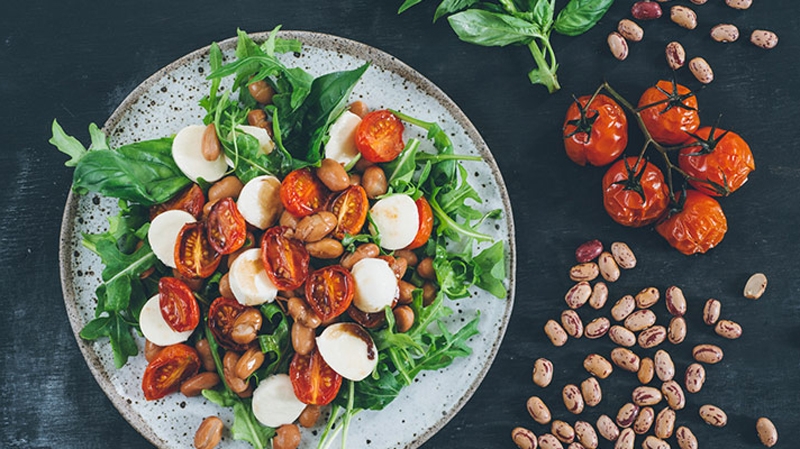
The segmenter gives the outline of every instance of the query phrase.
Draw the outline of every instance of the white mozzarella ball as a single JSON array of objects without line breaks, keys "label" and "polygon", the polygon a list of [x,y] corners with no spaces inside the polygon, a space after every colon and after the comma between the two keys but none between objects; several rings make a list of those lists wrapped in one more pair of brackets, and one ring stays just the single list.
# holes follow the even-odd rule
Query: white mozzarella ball
[{"label": "white mozzarella ball", "polygon": [[219,180],[226,174],[228,167],[223,154],[212,161],[206,160],[202,153],[202,143],[203,137],[206,127],[202,125],[190,125],[180,130],[173,140],[172,149],[172,156],[180,170],[190,179],[195,183],[201,178],[208,182],[213,182]]},{"label": "white mozzarella ball", "polygon": [[266,272],[263,265],[260,248],[251,248],[241,253],[234,261],[230,268],[229,275],[229,282],[231,290],[238,302],[244,305],[255,306],[274,301],[278,291],[277,287],[273,284]]},{"label": "white mozzarella ball", "polygon": [[255,227],[262,230],[271,226],[276,222],[283,210],[283,206],[280,197],[280,180],[274,176],[269,175],[265,175],[254,178],[244,185],[236,204],[239,210],[246,222]]},{"label": "white mozzarella ball", "polygon": [[153,219],[148,230],[148,242],[157,258],[168,267],[176,268],[176,264],[174,256],[176,243],[178,235],[185,224],[197,221],[190,213],[182,210],[168,210],[160,214]]},{"label": "white mozzarella ball", "polygon": [[164,319],[160,307],[160,295],[156,294],[146,302],[141,311],[139,319],[139,324],[144,337],[151,342],[159,346],[167,346],[184,342],[192,335],[193,330],[189,330],[182,332],[174,331]]},{"label": "white mozzarella ball", "polygon": [[253,391],[252,402],[253,414],[259,422],[268,427],[277,428],[285,424],[291,424],[297,419],[305,408],[306,404],[300,401],[295,395],[291,381],[287,374],[275,374],[260,381],[258,387]]},{"label": "white mozzarella ball", "polygon": [[386,306],[390,306],[399,295],[398,281],[393,270],[387,261],[377,258],[365,258],[356,263],[351,270],[355,283],[355,292],[353,300],[355,307],[364,312],[369,313],[382,312]]},{"label": "white mozzarella ball", "polygon": [[409,195],[401,194],[394,194],[386,197],[376,202],[370,210],[370,214],[372,221],[370,228],[371,232],[379,234],[381,247],[388,250],[395,250],[405,248],[414,240],[419,228],[419,213],[415,202]]},{"label": "white mozzarella ball", "polygon": [[344,378],[355,381],[360,381],[372,373],[378,363],[378,354],[376,345],[366,330],[356,323],[343,322],[329,325],[316,340],[317,346],[321,356],[330,367]]},{"label": "white mozzarella ball", "polygon": [[355,142],[355,133],[356,129],[361,122],[361,118],[357,115],[349,111],[344,111],[331,126],[329,129],[329,139],[325,146],[325,157],[346,165],[352,161],[358,154]]}]

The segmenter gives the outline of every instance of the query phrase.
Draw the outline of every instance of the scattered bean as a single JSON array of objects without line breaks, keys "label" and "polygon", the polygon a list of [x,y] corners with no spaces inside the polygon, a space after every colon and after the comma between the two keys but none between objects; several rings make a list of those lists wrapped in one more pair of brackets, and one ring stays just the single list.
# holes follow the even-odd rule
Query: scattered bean
[{"label": "scattered bean", "polygon": [[638,372],[640,365],[640,357],[627,348],[618,347],[611,350],[611,359],[616,366],[626,371],[633,372]]},{"label": "scattered bean", "polygon": [[640,410],[639,406],[633,403],[625,403],[619,410],[616,417],[615,421],[617,425],[621,427],[626,428],[630,427],[635,421],[638,415]]},{"label": "scattered bean", "polygon": [[289,314],[295,321],[300,323],[307,327],[314,329],[320,326],[321,320],[305,301],[304,299],[297,297],[291,297],[287,303],[287,309]]},{"label": "scattered bean", "polygon": [[608,297],[608,289],[607,285],[603,282],[598,282],[593,285],[592,292],[588,300],[588,303],[593,309],[598,310],[604,307],[607,301]]},{"label": "scattered bean", "polygon": [[580,390],[575,384],[566,384],[562,390],[562,398],[567,410],[574,414],[579,414],[583,411],[585,403]]},{"label": "scattered bean", "polygon": [[679,5],[674,5],[670,10],[670,17],[671,21],[684,28],[692,30],[697,27],[697,14],[691,9],[685,6]]},{"label": "scattered bean", "polygon": [[704,366],[698,363],[693,363],[687,367],[685,374],[685,384],[686,390],[690,393],[698,393],[702,388],[706,378]]},{"label": "scattered bean", "polygon": [[601,241],[595,239],[583,243],[576,248],[575,255],[576,261],[579,263],[585,263],[590,262],[596,259],[603,251],[603,245]]},{"label": "scattered bean", "polygon": [[579,282],[569,289],[564,298],[569,308],[573,309],[577,309],[583,306],[589,299],[592,293],[592,288],[589,283],[584,281],[585,282]]},{"label": "scattered bean", "polygon": [[767,286],[767,280],[766,276],[762,273],[754,273],[748,280],[745,285],[743,294],[745,298],[758,300],[763,294]]},{"label": "scattered bean", "polygon": [[551,432],[557,439],[563,443],[569,444],[573,442],[575,438],[575,432],[573,427],[564,421],[558,420],[553,420],[551,427]]},{"label": "scattered bean", "polygon": [[650,435],[651,436],[647,436],[642,445],[642,449],[670,449],[669,444],[665,441],[654,436]]},{"label": "scattered bean", "polygon": [[639,414],[633,424],[633,429],[635,433],[640,435],[645,434],[649,431],[654,421],[655,413],[652,407],[645,407],[640,410]]},{"label": "scattered bean", "polygon": [[292,229],[295,229],[300,220],[300,218],[296,216],[285,210],[281,214],[279,221],[280,226],[288,227]]},{"label": "scattered bean", "polygon": [[183,395],[187,397],[192,397],[200,395],[203,390],[212,388],[219,384],[220,379],[216,371],[206,371],[197,374],[183,382],[180,386],[180,390]]},{"label": "scattered bean", "polygon": [[708,0],[690,0],[692,4],[701,5],[705,4]]},{"label": "scattered bean", "polygon": [[538,442],[540,449],[563,449],[563,446],[559,440],[552,434],[546,433],[547,434],[539,435]]},{"label": "scattered bean", "polygon": [[673,70],[677,70],[684,66],[686,61],[686,55],[685,50],[681,44],[676,41],[671,41],[665,48],[665,53],[667,62],[669,67]]},{"label": "scattered bean", "polygon": [[394,253],[395,258],[400,259],[405,259],[408,267],[415,267],[418,263],[418,256],[411,250],[404,249],[402,250],[396,250]]},{"label": "scattered bean", "polygon": [[720,408],[709,404],[707,404],[700,407],[699,412],[700,416],[706,423],[716,427],[724,427],[727,423],[727,416],[725,412]]},{"label": "scattered bean", "polygon": [[588,372],[601,379],[605,379],[613,372],[613,368],[610,362],[602,356],[598,354],[590,354],[584,359],[583,366]]},{"label": "scattered bean", "polygon": [[765,417],[762,417],[757,420],[756,427],[757,432],[759,439],[764,446],[769,447],[773,447],[777,443],[778,437],[777,429],[776,428],[772,421]]},{"label": "scattered bean", "polygon": [[548,320],[544,328],[545,333],[551,341],[553,345],[558,347],[562,346],[566,343],[568,338],[567,334],[563,328],[560,324],[553,320]]},{"label": "scattered bean", "polygon": [[666,327],[658,325],[649,328],[643,331],[638,335],[637,339],[639,346],[645,349],[653,348],[663,343],[667,335]]},{"label": "scattered bean", "polygon": [[327,236],[337,226],[337,217],[333,213],[326,211],[323,211],[307,216],[300,220],[295,231],[295,238],[305,242],[316,242]]},{"label": "scattered bean", "polygon": [[658,3],[650,1],[636,1],[631,8],[631,13],[634,18],[640,20],[651,20],[660,18],[662,15],[662,9]]},{"label": "scattered bean", "polygon": [[349,105],[349,111],[358,116],[362,118],[369,112],[369,108],[364,101],[357,100]]},{"label": "scattered bean", "polygon": [[685,406],[685,396],[682,389],[678,383],[672,379],[662,384],[661,391],[669,406],[674,410],[682,410]]},{"label": "scattered bean", "polygon": [[668,332],[668,339],[672,344],[676,345],[682,343],[685,339],[687,333],[686,320],[682,317],[673,317],[670,321]]},{"label": "scattered bean", "polygon": [[656,317],[655,313],[647,309],[638,310],[629,315],[624,322],[624,327],[633,332],[637,332],[642,331],[651,327],[656,323]]},{"label": "scattered bean", "polygon": [[713,299],[708,299],[705,304],[703,310],[703,320],[705,324],[710,325],[714,325],[719,318],[721,311],[721,304],[719,300]]},{"label": "scattered bean", "polygon": [[618,427],[612,419],[608,415],[602,414],[598,419],[596,425],[598,431],[602,437],[609,441],[614,441],[618,439],[620,432]]},{"label": "scattered bean", "polygon": [[317,405],[307,405],[301,413],[298,418],[298,422],[302,427],[307,428],[311,428],[315,426],[321,414],[321,406]]},{"label": "scattered bean", "polygon": [[702,344],[694,347],[692,353],[694,359],[699,362],[710,364],[715,364],[722,360],[724,354],[723,353],[722,349],[717,346],[709,344]]},{"label": "scattered bean", "polygon": [[659,404],[663,397],[661,391],[655,387],[645,386],[639,386],[634,389],[631,396],[634,403],[638,406],[651,406]]},{"label": "scattered bean", "polygon": [[602,390],[599,383],[595,377],[589,377],[581,383],[581,393],[587,406],[593,407],[597,405],[601,402],[602,398]]},{"label": "scattered bean", "polygon": [[596,449],[598,446],[598,438],[594,428],[591,424],[585,421],[575,421],[574,428],[577,440],[587,449]]},{"label": "scattered bean", "polygon": [[571,309],[569,309],[562,312],[561,317],[561,322],[562,326],[569,336],[575,338],[579,338],[583,335],[584,327],[581,319],[577,312]]},{"label": "scattered bean", "polygon": [[611,253],[607,252],[602,252],[598,259],[598,265],[601,275],[606,281],[611,282],[615,282],[619,279],[620,275],[620,270]]},{"label": "scattered bean", "polygon": [[635,434],[633,429],[627,428],[621,431],[619,436],[615,444],[614,449],[633,449],[635,442]]},{"label": "scattered bean", "polygon": [[666,407],[657,414],[654,433],[659,439],[667,439],[671,437],[673,433],[676,419],[676,413],[671,407]]},{"label": "scattered bean", "polygon": [[526,406],[529,413],[534,420],[538,423],[544,425],[548,424],[551,420],[551,414],[549,408],[545,404],[538,396],[533,396],[528,399]]},{"label": "scattered bean", "polygon": [[218,445],[222,437],[224,426],[224,424],[221,419],[215,416],[209,416],[203,420],[195,434],[194,441],[194,449],[213,449]]},{"label": "scattered bean", "polygon": [[696,438],[689,428],[683,426],[679,426],[675,433],[676,439],[680,449],[698,449],[698,442]]},{"label": "scattered bean", "polygon": [[272,449],[296,449],[299,445],[301,441],[301,435],[298,427],[293,424],[284,424],[278,428],[272,442]]},{"label": "scattered bean", "polygon": [[[436,275],[435,271],[433,267],[433,257],[426,257],[419,261],[417,265],[416,271],[418,275],[424,279],[431,280],[436,280]],[[375,251],[379,252],[379,248],[375,245]],[[368,256],[371,257],[377,257],[377,252],[375,256]]]},{"label": "scattered bean", "polygon": [[535,384],[543,388],[547,387],[551,383],[553,374],[553,366],[552,362],[544,358],[540,358],[535,361],[532,377]]},{"label": "scattered bean", "polygon": [[742,327],[737,323],[733,321],[729,320],[719,320],[716,324],[715,328],[715,332],[719,335],[725,338],[730,339],[736,339],[742,336]]},{"label": "scattered bean", "polygon": [[628,55],[628,48],[627,43],[625,39],[622,35],[617,32],[613,32],[608,35],[607,40],[608,45],[611,52],[613,56],[617,59],[621,61],[626,59]]},{"label": "scattered bean", "polygon": [[619,266],[624,269],[631,269],[636,266],[637,260],[634,253],[626,243],[622,242],[614,242],[611,246],[612,255]]},{"label": "scattered bean", "polygon": [[617,301],[611,310],[611,314],[613,319],[617,321],[621,321],[627,318],[635,309],[636,305],[635,298],[630,295],[625,295]]},{"label": "scattered bean", "polygon": [[574,442],[570,444],[569,444],[567,448],[568,449],[586,449],[585,446],[584,446],[578,442]]},{"label": "scattered bean", "polygon": [[667,351],[663,350],[658,350],[654,356],[654,364],[657,377],[663,382],[669,381],[673,379],[675,372],[675,366],[671,357]]},{"label": "scattered bean", "polygon": [[636,305],[641,309],[646,309],[656,304],[660,298],[660,294],[658,289],[654,287],[647,287],[639,292],[635,297]]},{"label": "scattered bean", "polygon": [[292,346],[297,353],[301,355],[308,355],[315,347],[315,330],[305,326],[299,322],[294,322],[291,327],[291,338]]},{"label": "scattered bean", "polygon": [[622,19],[618,24],[617,30],[626,40],[634,42],[640,42],[643,38],[644,32],[642,28],[637,24],[631,20],[627,19]]},{"label": "scattered bean", "polygon": [[735,25],[731,24],[718,24],[711,28],[710,34],[713,40],[717,42],[725,43],[729,43],[738,40],[739,36],[739,30]]},{"label": "scattered bean", "polygon": [[748,9],[752,4],[752,0],[725,0],[726,5],[732,8],[742,10]]},{"label": "scattered bean", "polygon": [[230,389],[235,393],[241,393],[247,390],[248,386],[248,382],[245,382],[244,379],[240,378],[235,375],[235,368],[240,356],[232,351],[228,351],[223,358],[223,373],[226,382]]},{"label": "scattered bean", "polygon": [[679,287],[673,285],[667,288],[665,292],[665,302],[668,312],[676,317],[682,317],[686,313],[687,305],[685,297],[682,291]]},{"label": "scattered bean", "polygon": [[211,123],[206,126],[206,127],[203,133],[201,141],[201,154],[206,161],[216,161],[222,153],[221,145],[217,136],[215,124]]},{"label": "scattered bean", "polygon": [[569,274],[570,279],[576,282],[591,281],[598,277],[599,273],[599,268],[596,262],[587,262],[585,263],[577,264],[570,269]]},{"label": "scattered bean", "polygon": [[512,439],[519,449],[537,449],[538,445],[537,439],[534,433],[528,429],[521,427],[517,427],[512,430],[511,435]]},{"label": "scattered bean", "polygon": [[587,324],[584,332],[585,336],[589,339],[595,339],[603,337],[608,331],[610,327],[610,323],[608,319],[604,317],[600,317],[593,320]]},{"label": "scattered bean", "polygon": [[633,347],[636,343],[636,337],[634,333],[626,328],[618,325],[614,325],[609,329],[608,334],[611,340],[615,343],[621,346],[626,347]]},{"label": "scattered bean", "polygon": [[654,375],[654,362],[650,357],[646,357],[641,360],[640,365],[639,371],[637,373],[637,377],[640,382],[641,383],[646,385],[653,379]]},{"label": "scattered bean", "polygon": [[689,61],[689,68],[691,72],[700,83],[704,84],[708,84],[712,82],[714,78],[714,74],[712,69],[708,62],[704,58],[700,57],[696,57]]}]

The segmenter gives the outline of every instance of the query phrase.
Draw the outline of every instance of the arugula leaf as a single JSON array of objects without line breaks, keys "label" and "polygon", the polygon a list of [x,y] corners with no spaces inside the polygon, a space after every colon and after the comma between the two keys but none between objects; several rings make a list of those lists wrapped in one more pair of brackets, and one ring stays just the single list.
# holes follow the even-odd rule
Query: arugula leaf
[{"label": "arugula leaf", "polygon": [[467,182],[468,175],[466,170],[462,165],[458,165],[459,177],[461,181],[459,185],[455,188],[449,189],[443,189],[443,193],[437,198],[438,203],[443,211],[448,215],[461,217],[467,220],[474,220],[482,217],[481,213],[466,203],[468,199],[473,201],[478,204],[482,203],[482,199],[475,189]]},{"label": "arugula leaf", "polygon": [[120,252],[115,242],[109,239],[100,239],[96,244],[97,253],[101,258],[105,267],[102,273],[103,284],[106,298],[103,307],[107,311],[120,311],[128,309],[131,292],[131,282],[135,280],[138,282],[138,276],[151,267],[156,262],[156,257],[146,240],[137,251],[130,255]]},{"label": "arugula leaf", "polygon": [[471,260],[463,256],[449,253],[443,246],[437,245],[433,264],[439,286],[442,292],[452,299],[463,298],[469,296],[468,288],[475,284],[475,267]]},{"label": "arugula leaf", "polygon": [[498,298],[503,299],[507,297],[508,293],[502,281],[506,278],[505,263],[505,249],[502,241],[497,241],[491,246],[483,250],[473,259],[475,276],[476,278],[475,285],[489,292]]},{"label": "arugula leaf", "polygon": [[266,449],[270,440],[276,433],[275,429],[263,425],[253,416],[251,401],[248,399],[236,401],[233,406],[234,414],[234,422],[231,428],[231,434],[235,440],[241,440],[249,442],[256,449]]},{"label": "arugula leaf", "polygon": [[82,339],[93,340],[103,337],[108,337],[112,348],[114,359],[115,367],[120,368],[126,364],[128,358],[138,355],[138,350],[135,341],[130,332],[130,326],[119,313],[114,312],[109,315],[93,319],[79,333]]},{"label": "arugula leaf", "polygon": [[390,162],[383,165],[384,170],[388,175],[388,184],[391,188],[393,193],[408,193],[413,196],[417,189],[413,184],[413,180],[416,170],[416,156],[420,143],[417,139],[410,139],[397,158]]},{"label": "arugula leaf", "polygon": [[70,167],[75,167],[78,163],[87,153],[86,148],[75,138],[66,134],[63,129],[54,118],[52,125],[52,136],[48,142],[54,146],[56,146],[58,150],[71,157],[66,163],[65,161],[65,166]]},{"label": "arugula leaf", "polygon": [[483,46],[505,46],[515,44],[527,45],[534,38],[541,38],[545,37],[537,26],[529,22],[511,15],[497,13],[476,9],[471,9],[449,16],[448,21],[456,34],[462,41]]},{"label": "arugula leaf", "polygon": [[254,137],[246,133],[233,129],[234,137],[232,141],[223,143],[226,154],[234,163],[234,171],[237,177],[245,184],[256,177],[264,175],[271,175],[282,176],[284,172],[283,168],[285,159],[283,153],[279,149],[273,150],[270,154],[265,154],[261,149],[258,140]]},{"label": "arugula leaf", "polygon": [[570,36],[576,36],[584,33],[590,29],[602,18],[615,0],[571,0],[561,11],[556,19],[554,28],[558,33]]},{"label": "arugula leaf", "polygon": [[265,318],[262,332],[258,337],[260,347],[266,358],[265,362],[262,366],[255,374],[257,379],[263,379],[276,372],[282,367],[288,365],[291,353],[291,338],[289,322],[287,317],[276,303],[271,303],[261,306],[261,312]]}]

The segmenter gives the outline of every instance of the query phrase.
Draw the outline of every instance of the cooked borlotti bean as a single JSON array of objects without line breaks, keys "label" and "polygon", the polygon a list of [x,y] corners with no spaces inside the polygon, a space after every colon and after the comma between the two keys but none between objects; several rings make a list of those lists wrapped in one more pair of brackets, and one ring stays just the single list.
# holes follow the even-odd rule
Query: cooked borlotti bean
[{"label": "cooked borlotti bean", "polygon": [[593,320],[587,324],[584,332],[586,337],[590,339],[595,339],[603,337],[608,331],[610,327],[610,323],[608,319],[604,317],[600,317]]},{"label": "cooked borlotti bean", "polygon": [[715,328],[715,332],[719,335],[725,338],[730,339],[736,339],[742,336],[742,327],[737,323],[733,321],[729,320],[719,320],[716,324]]},{"label": "cooked borlotti bean", "polygon": [[612,362],[621,369],[631,372],[638,372],[640,365],[640,358],[632,351],[626,348],[620,347],[612,349],[611,356]]},{"label": "cooked borlotti bean", "polygon": [[620,432],[618,427],[612,419],[608,415],[602,414],[598,419],[596,424],[599,434],[604,438],[609,441],[614,441],[618,439]]},{"label": "cooked borlotti bean", "polygon": [[751,275],[746,284],[744,288],[743,294],[745,298],[752,299],[759,299],[763,294],[767,286],[767,280],[766,276],[762,273],[756,273]]},{"label": "cooked borlotti bean", "polygon": [[722,349],[717,346],[709,344],[702,344],[694,347],[692,353],[694,359],[699,362],[710,364],[716,364],[722,360],[724,355]]},{"label": "cooked borlotti bean", "polygon": [[569,289],[565,296],[565,301],[569,308],[573,309],[577,309],[583,306],[589,299],[592,293],[592,288],[588,282],[579,282]]},{"label": "cooked borlotti bean", "polygon": [[544,358],[540,358],[535,361],[532,377],[534,383],[542,388],[547,387],[551,383],[553,374],[553,366],[552,362]]},{"label": "cooked borlotti bean", "polygon": [[641,361],[639,370],[637,373],[637,377],[641,384],[647,384],[653,379],[654,375],[654,361],[648,357],[644,357]]},{"label": "cooked borlotti bean", "polygon": [[631,269],[635,267],[637,262],[635,255],[628,245],[623,242],[614,242],[611,246],[611,251],[614,258],[620,268],[627,269]]},{"label": "cooked borlotti bean", "polygon": [[574,414],[578,414],[582,413],[585,404],[580,390],[575,384],[567,384],[562,390],[562,398],[567,410]]},{"label": "cooked borlotti bean", "polygon": [[633,390],[631,397],[634,404],[641,407],[644,406],[651,406],[656,405],[662,401],[662,393],[658,388],[647,386],[639,386]]},{"label": "cooked borlotti bean", "polygon": [[705,369],[700,363],[693,363],[687,367],[685,374],[685,382],[686,390],[691,393],[696,393],[700,391],[704,384],[706,377]]},{"label": "cooked borlotti bean", "polygon": [[635,435],[634,431],[630,428],[626,428],[621,431],[619,436],[615,444],[614,449],[633,449],[635,442]]},{"label": "cooked borlotti bean", "polygon": [[568,337],[566,332],[560,324],[555,321],[551,319],[546,322],[544,329],[545,333],[548,337],[554,346],[560,347],[564,345],[567,341]]},{"label": "cooked borlotti bean", "polygon": [[635,298],[631,295],[625,295],[616,302],[612,308],[611,311],[612,318],[616,321],[621,321],[625,319],[635,310],[636,306]]},{"label": "cooked borlotti bean", "polygon": [[654,436],[650,435],[651,436],[647,436],[642,445],[642,449],[670,449],[669,444],[665,441]]},{"label": "cooked borlotti bean", "polygon": [[576,438],[584,447],[586,449],[596,449],[598,446],[598,438],[593,426],[589,423],[585,421],[575,421],[574,427]]},{"label": "cooked borlotti bean", "polygon": [[626,328],[618,325],[614,325],[609,329],[608,334],[610,339],[615,343],[621,346],[626,347],[633,347],[636,343],[636,337],[634,333]]},{"label": "cooked borlotti bean", "polygon": [[224,427],[223,421],[219,418],[215,416],[209,416],[203,420],[196,432],[194,439],[194,447],[198,449],[213,449],[218,445],[221,439]]},{"label": "cooked borlotti bean", "polygon": [[665,304],[669,313],[676,317],[682,317],[686,313],[687,303],[684,295],[682,291],[679,287],[673,285],[667,288],[665,292]]},{"label": "cooked borlotti bean", "polygon": [[703,310],[703,319],[704,323],[710,326],[715,324],[718,320],[721,313],[721,304],[719,300],[713,299],[708,299],[705,304]]},{"label": "cooked borlotti bean", "polygon": [[700,416],[706,423],[716,427],[724,427],[727,423],[727,416],[725,412],[720,408],[709,404],[707,404],[700,407],[699,412]]},{"label": "cooked borlotti bean", "polygon": [[597,263],[602,277],[609,282],[616,282],[620,276],[620,270],[618,265],[610,252],[604,252],[600,254]]},{"label": "cooked borlotti bean", "polygon": [[519,449],[537,449],[538,443],[536,436],[533,432],[526,428],[521,427],[517,427],[512,430],[511,435],[512,439]]},{"label": "cooked borlotti bean", "polygon": [[668,339],[672,344],[676,345],[682,343],[685,339],[687,333],[686,320],[682,317],[673,317],[670,321],[668,329]]},{"label": "cooked borlotti bean", "polygon": [[569,444],[573,442],[575,438],[575,433],[574,428],[564,421],[560,420],[553,420],[551,427],[551,432],[557,439],[563,443]]},{"label": "cooked borlotti bean", "polygon": [[765,417],[762,417],[757,420],[756,427],[757,432],[759,439],[764,446],[769,447],[773,447],[777,443],[778,437],[777,429],[776,428],[772,421]]},{"label": "cooked borlotti bean", "polygon": [[655,371],[658,378],[663,382],[669,381],[673,379],[675,372],[675,365],[669,353],[663,350],[658,350],[654,356]]},{"label": "cooked borlotti bean", "polygon": [[676,439],[680,449],[698,449],[698,442],[696,438],[689,428],[684,426],[679,426],[675,433]]},{"label": "cooked borlotti bean", "polygon": [[647,287],[639,292],[635,297],[636,305],[641,309],[646,309],[652,306],[657,303],[660,298],[660,294],[658,289],[654,287]]},{"label": "cooked borlotti bean", "polygon": [[571,309],[569,309],[562,312],[561,317],[561,322],[562,326],[569,336],[575,338],[579,338],[583,335],[584,329],[583,323],[580,317],[577,312]]},{"label": "cooked borlotti bean", "polygon": [[624,327],[633,332],[636,332],[644,330],[654,325],[656,321],[656,315],[650,310],[645,309],[643,310],[638,310],[632,313],[624,320]]},{"label": "cooked borlotti bean", "polygon": [[592,293],[589,298],[588,302],[591,307],[596,310],[603,308],[607,301],[608,297],[608,289],[607,285],[603,282],[598,282],[594,284],[592,289]]},{"label": "cooked borlotti bean", "polygon": [[599,268],[597,264],[593,262],[587,262],[585,263],[577,264],[570,269],[569,274],[570,279],[576,282],[591,281],[598,277],[600,273]]},{"label": "cooked borlotti bean", "polygon": [[663,326],[657,325],[642,331],[637,338],[639,346],[645,349],[653,348],[661,344],[666,339],[667,333],[666,329]]},{"label": "cooked borlotti bean", "polygon": [[546,433],[547,434],[540,435],[538,439],[539,449],[563,449],[563,446],[559,440],[552,434]]},{"label": "cooked borlotti bean", "polygon": [[657,414],[654,432],[656,436],[661,439],[667,439],[672,436],[676,419],[676,413],[671,407],[666,407]]},{"label": "cooked borlotti bean", "polygon": [[674,410],[682,410],[685,406],[685,396],[682,389],[678,383],[672,379],[662,384],[661,391],[669,406]]},{"label": "cooked borlotti bean", "polygon": [[634,432],[639,435],[646,434],[650,429],[654,421],[655,417],[655,413],[652,407],[644,407],[640,410],[639,414],[634,422],[633,427]]},{"label": "cooked borlotti bean", "polygon": [[551,420],[551,414],[549,409],[546,405],[538,396],[533,396],[528,399],[526,406],[529,413],[534,420],[538,423],[543,425],[548,424]]},{"label": "cooked borlotti bean", "polygon": [[593,375],[601,379],[605,379],[613,372],[613,368],[610,362],[602,356],[598,354],[590,354],[584,359],[583,365],[586,370]]},{"label": "cooked borlotti bean", "polygon": [[589,377],[581,383],[581,393],[585,402],[587,406],[593,407],[597,405],[601,402],[602,398],[602,391],[599,383],[595,377]]},{"label": "cooked borlotti bean", "polygon": [[630,427],[635,421],[638,415],[640,410],[639,406],[633,403],[625,403],[619,410],[617,414],[615,422],[619,426],[625,428]]}]

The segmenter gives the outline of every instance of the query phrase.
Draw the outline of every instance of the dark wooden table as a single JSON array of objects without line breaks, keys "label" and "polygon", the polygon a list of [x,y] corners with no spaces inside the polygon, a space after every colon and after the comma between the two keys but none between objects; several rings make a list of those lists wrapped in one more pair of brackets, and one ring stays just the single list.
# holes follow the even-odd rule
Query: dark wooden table
[{"label": "dark wooden table", "polygon": [[[535,393],[549,401],[555,416],[574,422],[560,403],[560,386],[586,378],[580,362],[589,351],[610,352],[610,341],[574,341],[556,351],[543,336],[542,325],[564,308],[562,297],[571,284],[566,274],[576,246],[589,238],[627,241],[639,255],[639,266],[612,287],[612,298],[649,286],[681,285],[690,301],[689,341],[671,350],[680,368],[688,364],[691,345],[703,341],[717,342],[725,348],[725,360],[709,368],[706,389],[690,398],[677,421],[693,428],[704,448],[759,447],[754,428],[758,416],[770,416],[779,428],[782,448],[800,441],[800,298],[800,225],[800,166],[796,131],[800,106],[799,52],[800,6],[793,0],[759,0],[744,13],[725,7],[721,0],[699,7],[700,25],[696,31],[682,30],[664,18],[646,25],[645,41],[632,45],[629,60],[620,63],[610,56],[604,38],[627,15],[632,0],[619,0],[594,30],[579,38],[554,37],[563,90],[552,96],[526,80],[532,61],[523,48],[484,48],[460,43],[444,21],[431,23],[435,4],[430,0],[398,17],[399,0],[279,1],[115,1],[11,2],[0,16],[0,212],[0,257],[2,264],[0,283],[0,448],[142,448],[151,446],[116,411],[93,379],[78,349],[65,313],[58,272],[58,233],[72,170],[62,166],[65,158],[47,143],[53,117],[86,142],[86,124],[103,122],[133,88],[162,66],[197,48],[234,35],[237,27],[250,31],[268,30],[281,23],[287,29],[322,31],[360,41],[395,55],[440,86],[467,113],[491,148],[507,182],[516,218],[518,259],[516,302],[504,342],[483,384],[459,414],[423,447],[493,448],[513,446],[508,434],[518,424],[544,432],[527,414],[524,401]],[[663,46],[672,39],[681,40],[690,56],[706,56],[718,79],[699,93],[702,120],[709,125],[722,113],[722,126],[739,132],[752,146],[758,168],[740,191],[721,201],[730,225],[724,242],[705,256],[685,257],[672,250],[651,228],[627,229],[612,223],[603,210],[599,185],[604,169],[577,167],[565,157],[560,137],[561,122],[573,94],[590,94],[604,78],[632,101],[657,80],[672,75],[664,62]],[[709,296],[723,301],[723,315],[741,323],[746,331],[740,341],[723,341],[700,323],[699,310]],[[604,384],[605,401],[582,417],[593,422],[601,410],[613,414],[634,385],[633,376],[618,374]],[[533,360],[544,355],[556,363],[555,385],[542,391],[530,382]],[[739,42],[726,45],[712,43],[706,31],[717,22],[735,22],[744,32]],[[746,277],[760,270],[771,281],[764,297],[755,303],[740,296]],[[722,430],[701,423],[696,410],[704,403],[715,403],[727,411],[730,423]],[[748,43],[750,29],[773,29],[781,38],[778,48],[766,52]],[[684,68],[677,79],[693,88],[699,85]],[[641,139],[634,128],[629,152],[636,153]]]}]

